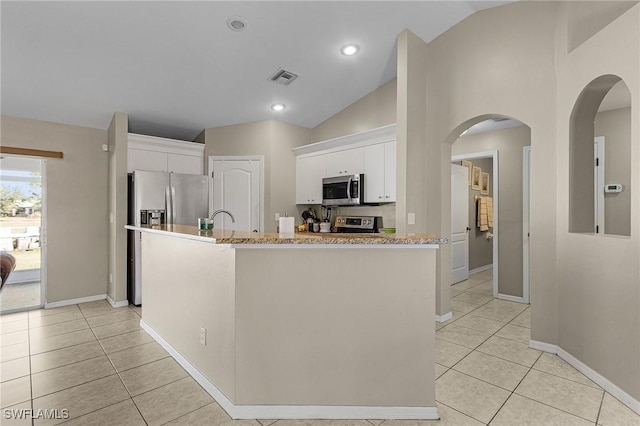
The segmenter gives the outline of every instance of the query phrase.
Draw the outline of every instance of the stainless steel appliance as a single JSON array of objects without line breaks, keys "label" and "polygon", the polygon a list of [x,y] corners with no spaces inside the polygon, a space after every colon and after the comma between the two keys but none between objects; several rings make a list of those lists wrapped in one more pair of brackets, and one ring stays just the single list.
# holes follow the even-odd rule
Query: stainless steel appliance
[{"label": "stainless steel appliance", "polygon": [[[209,180],[208,176],[146,171],[137,170],[129,175],[128,196],[128,223],[137,226],[149,226],[168,224],[179,224],[196,225],[198,218],[208,216],[209,202],[208,198],[209,190]],[[140,253],[140,232],[128,231],[128,274],[127,281],[129,302],[138,305],[142,304]]]},{"label": "stainless steel appliance", "polygon": [[344,206],[364,204],[364,174],[351,175],[323,178],[322,182],[323,186],[322,190],[323,198],[322,204],[326,206]]},{"label": "stainless steel appliance", "polygon": [[382,216],[337,216],[334,227],[334,232],[341,233],[379,233],[383,228]]}]

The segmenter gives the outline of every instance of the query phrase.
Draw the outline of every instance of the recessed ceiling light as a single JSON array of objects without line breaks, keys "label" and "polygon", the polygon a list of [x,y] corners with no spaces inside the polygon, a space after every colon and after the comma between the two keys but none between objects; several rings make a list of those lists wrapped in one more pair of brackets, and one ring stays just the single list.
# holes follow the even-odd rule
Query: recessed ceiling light
[{"label": "recessed ceiling light", "polygon": [[351,56],[356,54],[359,50],[359,46],[355,44],[348,44],[344,46],[343,46],[341,50],[341,53],[346,56]]},{"label": "recessed ceiling light", "polygon": [[287,107],[283,104],[273,104],[271,107],[272,110],[277,111],[279,112],[284,110]]},{"label": "recessed ceiling light", "polygon": [[226,22],[228,27],[232,30],[235,31],[239,32],[243,31],[246,27],[248,23],[246,19],[243,17],[238,15],[234,15],[234,16],[229,17]]}]

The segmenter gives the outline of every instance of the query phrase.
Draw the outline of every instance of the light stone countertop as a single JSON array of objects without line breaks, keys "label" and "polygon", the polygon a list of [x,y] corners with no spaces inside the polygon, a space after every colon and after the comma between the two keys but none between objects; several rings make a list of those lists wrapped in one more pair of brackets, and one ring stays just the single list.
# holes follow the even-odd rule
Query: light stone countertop
[{"label": "light stone countertop", "polygon": [[139,227],[127,225],[126,229],[167,235],[168,234],[178,237],[219,244],[229,244],[239,247],[246,245],[311,245],[334,245],[338,246],[353,245],[367,245],[372,246],[387,245],[418,246],[436,248],[441,244],[446,244],[448,240],[432,234],[423,233],[389,234],[353,233],[295,233],[292,238],[281,237],[278,233],[251,233],[247,232],[217,229],[206,231],[199,230],[196,226],[184,225],[170,225],[148,226]]}]

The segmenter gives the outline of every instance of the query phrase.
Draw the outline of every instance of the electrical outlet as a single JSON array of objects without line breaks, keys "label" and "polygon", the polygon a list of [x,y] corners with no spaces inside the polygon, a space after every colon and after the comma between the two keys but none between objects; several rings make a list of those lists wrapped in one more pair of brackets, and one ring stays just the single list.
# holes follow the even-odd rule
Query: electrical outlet
[{"label": "electrical outlet", "polygon": [[407,218],[407,224],[410,225],[415,225],[415,213],[408,213]]},{"label": "electrical outlet", "polygon": [[200,338],[199,338],[201,346],[202,345],[206,345],[206,328],[202,327],[200,327]]},{"label": "electrical outlet", "polygon": [[278,222],[280,217],[280,214],[279,213],[275,213],[275,221]]}]

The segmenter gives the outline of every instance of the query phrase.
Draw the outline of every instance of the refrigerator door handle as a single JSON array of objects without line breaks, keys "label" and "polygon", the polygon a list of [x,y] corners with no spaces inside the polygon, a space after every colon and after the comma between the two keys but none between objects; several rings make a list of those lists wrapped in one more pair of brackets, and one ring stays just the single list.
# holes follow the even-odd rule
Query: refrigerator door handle
[{"label": "refrigerator door handle", "polygon": [[165,210],[167,218],[166,219],[166,223],[168,224],[172,224],[173,222],[172,195],[172,188],[171,186],[167,186],[165,190]]}]

